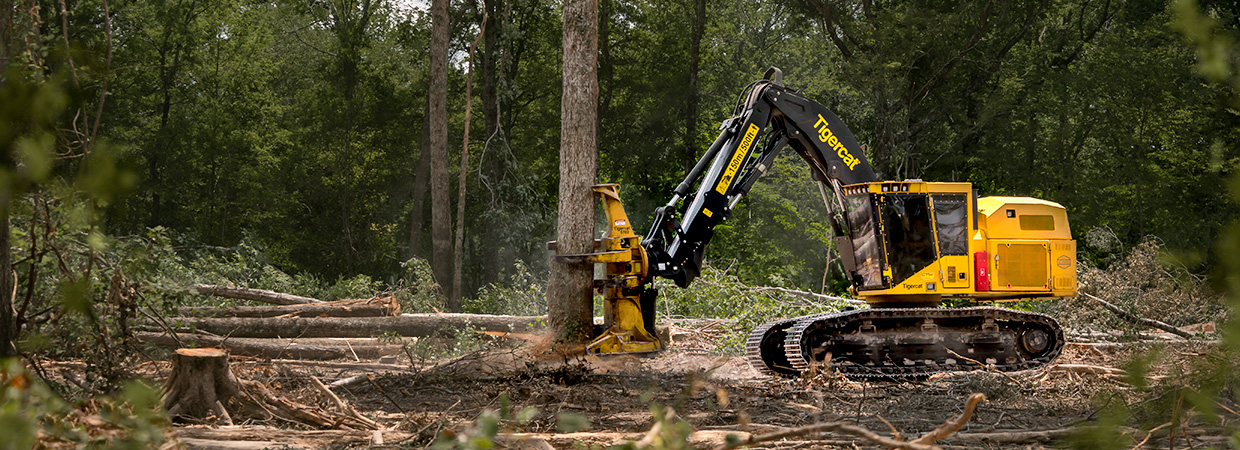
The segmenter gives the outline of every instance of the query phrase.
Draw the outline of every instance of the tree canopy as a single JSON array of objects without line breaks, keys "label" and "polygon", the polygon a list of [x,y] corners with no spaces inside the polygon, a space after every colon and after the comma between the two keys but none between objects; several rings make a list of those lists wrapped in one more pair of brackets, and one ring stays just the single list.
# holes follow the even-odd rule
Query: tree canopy
[{"label": "tree canopy", "polygon": [[[1195,71],[1196,49],[1169,25],[1174,18],[1169,2],[1156,0],[1021,1],[705,0],[703,16],[690,0],[601,0],[599,11],[598,182],[618,182],[639,230],[685,174],[687,153],[702,154],[744,86],[770,66],[782,67],[785,83],[830,108],[848,122],[883,178],[973,182],[984,195],[1028,195],[1066,205],[1075,237],[1106,231],[1128,246],[1152,235],[1205,268],[1221,226],[1238,212],[1223,186],[1240,163],[1240,121],[1235,104],[1220,108],[1237,87],[1209,82]],[[104,202],[98,227],[113,236],[140,235],[159,226],[201,246],[255,245],[281,270],[331,279],[364,274],[378,280],[398,277],[411,250],[430,249],[430,232],[410,243],[410,228],[429,228],[430,214],[411,214],[431,203],[414,199],[426,177],[418,172],[429,84],[430,5],[386,0],[257,1],[249,0],[29,0],[39,15],[30,36],[49,52],[33,70],[50,74],[75,64],[74,101],[100,107],[98,137],[109,143],[120,167],[137,176],[130,193]],[[468,297],[521,260],[543,274],[555,225],[560,139],[561,9],[557,3],[528,0],[456,0],[449,4],[448,174],[465,173],[464,291]],[[824,275],[830,255],[825,209],[800,160],[785,156],[739,206],[706,253],[716,266],[731,267],[744,281],[831,290],[839,275]],[[467,47],[479,33],[484,11],[490,19],[475,59],[475,107],[468,167],[460,172]],[[1224,25],[1217,33],[1237,33],[1235,2],[1204,1],[1201,8]],[[1084,245],[1087,258],[1103,258],[1108,250]]]}]

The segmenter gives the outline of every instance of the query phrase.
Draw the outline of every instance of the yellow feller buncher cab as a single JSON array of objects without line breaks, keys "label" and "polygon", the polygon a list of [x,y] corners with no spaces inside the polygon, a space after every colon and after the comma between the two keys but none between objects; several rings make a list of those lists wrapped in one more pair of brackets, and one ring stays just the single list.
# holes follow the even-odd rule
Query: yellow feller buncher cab
[{"label": "yellow feller buncher cab", "polygon": [[876,305],[936,305],[944,298],[965,298],[996,301],[1074,296],[1076,289],[1076,248],[1070,232],[1065,209],[1057,203],[1026,197],[976,197],[970,183],[949,183],[906,181],[855,184],[843,187],[853,250],[851,255],[841,252],[844,258],[851,256],[857,269],[853,284],[855,294]]}]

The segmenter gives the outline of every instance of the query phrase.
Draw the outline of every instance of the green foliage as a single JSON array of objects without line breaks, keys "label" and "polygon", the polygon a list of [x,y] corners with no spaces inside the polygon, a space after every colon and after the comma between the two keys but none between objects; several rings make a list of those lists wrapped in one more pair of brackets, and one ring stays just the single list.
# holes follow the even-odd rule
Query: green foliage
[{"label": "green foliage", "polygon": [[[1142,429],[1151,430],[1165,423],[1174,428],[1195,421],[1217,425],[1219,401],[1235,402],[1240,391],[1235,374],[1240,367],[1240,325],[1236,313],[1240,308],[1240,258],[1234,250],[1240,247],[1240,224],[1233,222],[1224,229],[1218,244],[1219,266],[1213,282],[1226,301],[1230,316],[1221,329],[1224,345],[1209,350],[1187,369],[1177,368],[1172,375],[1156,385],[1148,386],[1143,376],[1158,358],[1157,354],[1138,355],[1128,366],[1130,381],[1147,399],[1132,405],[1124,404],[1110,408],[1096,426],[1084,428],[1071,443],[1078,448],[1100,448],[1115,447],[1121,426],[1135,423]],[[1218,9],[1204,10],[1193,1],[1179,0],[1172,7],[1175,13],[1174,26],[1197,48],[1198,72],[1217,83],[1240,85],[1240,73],[1231,70],[1240,52],[1236,47],[1233,29],[1228,30],[1214,19],[1219,15],[1229,18],[1228,26],[1234,26],[1235,11]],[[1238,98],[1233,91],[1223,94],[1231,102]],[[1233,173],[1232,187],[1240,182],[1240,174]],[[1240,191],[1232,191],[1233,200],[1240,200]],[[1231,442],[1234,447],[1240,435],[1232,435]]]},{"label": "green foliage", "polygon": [[[1138,316],[1162,321],[1175,326],[1182,326],[1211,321],[1221,322],[1228,317],[1226,300],[1212,290],[1205,277],[1193,273],[1166,253],[1165,245],[1156,239],[1149,239],[1126,251],[1117,251],[1113,256],[1117,259],[1106,268],[1095,267],[1087,261],[1082,261],[1078,270],[1078,284],[1081,292],[1097,296]],[[1100,307],[1094,301],[1083,297],[1078,297],[1044,304],[1045,308],[1051,312],[1067,327],[1100,331],[1123,330],[1134,333],[1141,328]]]},{"label": "green foliage", "polygon": [[170,423],[160,405],[160,394],[157,388],[141,382],[131,382],[115,397],[102,397],[76,405],[67,404],[15,360],[5,360],[0,373],[0,434],[6,437],[0,443],[0,449],[25,449],[48,445],[72,445],[80,448],[147,449],[160,448],[164,441],[166,430]]},{"label": "green foliage", "polygon": [[405,271],[404,275],[391,290],[400,303],[403,312],[414,313],[427,313],[435,311],[443,304],[442,297],[442,289],[439,284],[435,282],[431,266],[425,259],[413,258],[403,263]]},{"label": "green foliage", "polygon": [[546,280],[536,276],[524,262],[518,260],[511,268],[511,272],[503,275],[501,281],[489,284],[481,288],[475,296],[464,300],[462,306],[464,311],[470,313],[540,316],[547,314],[547,303],[545,294]]},{"label": "green foliage", "polygon": [[[1095,228],[1109,228],[1127,248],[1154,234],[1176,253],[1199,252],[1189,269],[1199,273],[1219,256],[1206,249],[1222,224],[1240,211],[1219,187],[1240,158],[1235,115],[1210,106],[1236,87],[1224,82],[1201,84],[1192,74],[1193,50],[1165,25],[1173,22],[1201,52],[1202,70],[1216,78],[1235,71],[1235,58],[1222,52],[1234,27],[1230,11],[1205,3],[1223,25],[1195,27],[1190,2],[1111,2],[1100,5],[1063,1],[1002,5],[982,0],[947,4],[808,0],[791,2],[715,1],[708,3],[696,91],[688,89],[692,3],[645,0],[601,3],[599,180],[621,182],[631,218],[639,230],[682,178],[686,163],[711,141],[744,86],[772,64],[784,69],[785,82],[844,117],[884,177],[974,182],[984,194],[1034,195],[1066,205],[1078,240]],[[71,183],[108,201],[97,228],[116,235],[145,235],[148,228],[164,227],[205,248],[259,247],[274,272],[259,284],[317,291],[316,296],[351,296],[406,275],[405,262],[430,242],[408,242],[412,208],[425,100],[429,22],[424,10],[397,2],[339,2],[340,14],[328,14],[324,5],[244,0],[161,0],[113,6],[114,61],[100,135],[97,155],[141,175],[133,196],[119,198],[108,188],[136,182],[101,162],[99,174]],[[545,241],[553,236],[558,171],[559,89],[561,19],[555,3],[516,0],[500,8],[486,4],[494,24],[479,50],[466,193],[464,286],[478,311],[538,304],[501,305],[500,294],[529,298],[506,268],[521,260],[535,279],[546,276]],[[824,210],[805,164],[787,152],[720,228],[705,255],[746,282],[841,292],[846,282],[831,261]],[[50,78],[64,85],[75,74],[83,84],[58,99],[5,99],[5,103],[37,105],[23,120],[65,116],[64,105],[98,97],[105,65],[95,51],[108,48],[98,17],[101,4],[94,0],[68,4],[68,31],[52,20],[25,64],[55,73],[75,56],[77,71]],[[24,178],[73,170],[34,150],[53,145],[52,134],[36,132],[17,146]],[[464,120],[464,66],[454,63],[449,79],[449,142],[457,147]],[[462,8],[450,39],[457,50],[474,38],[481,12],[476,5]],[[41,17],[57,17],[58,5],[41,3]],[[72,37],[71,49],[56,49],[64,30]],[[696,100],[697,119],[689,119],[689,101]]]},{"label": "green foliage", "polygon": [[497,439],[501,431],[508,432],[531,421],[537,414],[537,409],[533,407],[526,407],[514,413],[511,407],[511,400],[506,392],[499,396],[499,411],[487,410],[482,412],[474,423],[466,429],[459,433],[442,433],[431,446],[432,449],[441,450],[455,449],[466,450],[485,450],[495,448]]},{"label": "green foliage", "polygon": [[761,291],[741,282],[737,276],[708,264],[690,289],[681,289],[668,282],[660,280],[655,284],[659,290],[659,303],[656,309],[664,312],[672,318],[715,318],[728,320],[726,335],[720,341],[717,351],[729,354],[741,354],[749,332],[756,326],[777,319],[824,312],[838,311],[847,306],[844,302],[833,302],[809,299],[775,291]]}]

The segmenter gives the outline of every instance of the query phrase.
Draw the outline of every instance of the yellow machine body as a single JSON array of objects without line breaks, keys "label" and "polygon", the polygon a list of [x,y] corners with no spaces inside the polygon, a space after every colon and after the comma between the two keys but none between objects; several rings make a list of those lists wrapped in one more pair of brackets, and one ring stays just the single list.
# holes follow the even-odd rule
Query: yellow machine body
[{"label": "yellow machine body", "polygon": [[[856,294],[872,304],[936,305],[945,298],[970,298],[987,301],[1009,301],[1034,298],[1070,297],[1076,295],[1076,243],[1072,239],[1065,209],[1057,203],[1026,197],[977,197],[969,183],[945,183],[908,181],[867,183],[845,186],[843,192],[851,206],[850,217],[856,261],[859,272],[870,275],[853,284]],[[867,225],[855,210],[868,204],[871,221]]]}]

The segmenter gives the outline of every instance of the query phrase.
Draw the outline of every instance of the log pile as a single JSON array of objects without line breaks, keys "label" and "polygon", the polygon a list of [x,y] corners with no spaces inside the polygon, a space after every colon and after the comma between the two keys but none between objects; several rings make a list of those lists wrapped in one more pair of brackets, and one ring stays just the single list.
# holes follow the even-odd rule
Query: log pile
[{"label": "log pile", "polygon": [[195,293],[267,303],[272,306],[180,307],[175,317],[147,322],[134,335],[148,345],[173,349],[188,347],[219,347],[236,355],[275,359],[292,359],[373,361],[398,355],[410,341],[432,336],[449,337],[466,330],[496,333],[528,334],[541,329],[545,320],[541,317],[462,314],[402,314],[399,302],[393,296],[329,301],[264,290],[208,285],[195,285],[190,290]]}]

